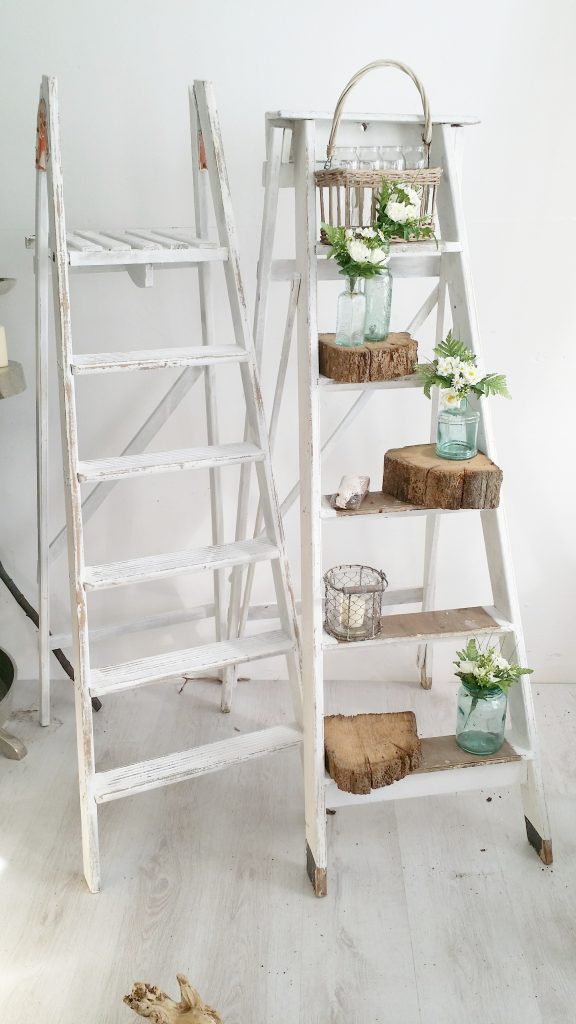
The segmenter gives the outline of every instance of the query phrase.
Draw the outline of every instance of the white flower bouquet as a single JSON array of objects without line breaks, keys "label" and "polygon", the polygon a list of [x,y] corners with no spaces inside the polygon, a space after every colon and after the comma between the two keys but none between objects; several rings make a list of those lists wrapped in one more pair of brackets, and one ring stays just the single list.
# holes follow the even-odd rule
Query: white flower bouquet
[{"label": "white flower bouquet", "polygon": [[455,674],[464,684],[472,689],[491,689],[498,688],[506,694],[511,685],[517,682],[521,676],[532,673],[531,669],[511,663],[501,655],[496,647],[488,647],[483,650],[479,648],[476,639],[470,639],[464,649],[457,652],[457,659],[454,663],[457,669]]},{"label": "white flower bouquet", "polygon": [[421,216],[421,195],[418,189],[406,184],[389,181],[383,178],[377,202],[377,227],[384,237],[388,238],[399,237],[406,240],[435,238],[431,218]]},{"label": "white flower bouquet", "polygon": [[438,386],[441,390],[441,408],[455,408],[470,392],[479,396],[498,395],[510,398],[505,375],[491,373],[481,377],[477,367],[475,354],[461,342],[453,337],[451,330],[445,339],[434,349],[435,359],[417,366],[416,370],[423,386],[424,393],[429,399],[432,386]]},{"label": "white flower bouquet", "polygon": [[323,223],[322,228],[332,248],[328,258],[334,258],[340,268],[340,272],[349,278],[367,278],[376,276],[386,269],[389,259],[388,240],[376,227],[360,228],[354,228],[334,227]]}]

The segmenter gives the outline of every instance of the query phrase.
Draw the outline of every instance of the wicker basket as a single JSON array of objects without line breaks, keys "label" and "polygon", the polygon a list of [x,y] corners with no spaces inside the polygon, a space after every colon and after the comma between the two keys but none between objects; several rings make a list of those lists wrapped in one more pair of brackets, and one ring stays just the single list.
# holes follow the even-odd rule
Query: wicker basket
[{"label": "wicker basket", "polygon": [[[426,157],[428,164],[432,132],[428,99],[423,86],[413,71],[402,63],[391,60],[378,60],[367,65],[358,71],[346,85],[337,102],[327,148],[327,159],[324,169],[315,173],[315,180],[319,193],[321,223],[327,223],[333,226],[356,227],[369,227],[375,221],[378,197],[383,180],[417,186],[421,194],[420,216],[432,221],[435,209],[437,188],[443,170],[437,166],[414,170],[360,170],[337,168],[331,166],[339,126],[345,99],[355,84],[371,70],[381,67],[394,67],[403,71],[411,78],[418,90],[423,103],[424,125],[422,136]],[[323,231],[320,238],[324,243],[326,239]]]}]

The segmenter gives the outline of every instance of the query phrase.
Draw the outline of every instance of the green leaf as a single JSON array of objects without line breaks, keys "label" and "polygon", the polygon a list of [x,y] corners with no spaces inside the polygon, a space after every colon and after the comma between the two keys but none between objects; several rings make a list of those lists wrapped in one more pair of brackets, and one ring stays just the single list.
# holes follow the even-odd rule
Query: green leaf
[{"label": "green leaf", "polygon": [[475,362],[475,357],[472,351],[462,342],[458,339],[454,338],[450,329],[445,339],[434,348],[434,352],[437,357],[445,358],[450,357],[457,358],[466,362]]},{"label": "green leaf", "polygon": [[474,390],[478,393],[485,396],[496,395],[508,398],[511,398],[508,388],[505,375],[499,374],[488,374],[474,385]]}]

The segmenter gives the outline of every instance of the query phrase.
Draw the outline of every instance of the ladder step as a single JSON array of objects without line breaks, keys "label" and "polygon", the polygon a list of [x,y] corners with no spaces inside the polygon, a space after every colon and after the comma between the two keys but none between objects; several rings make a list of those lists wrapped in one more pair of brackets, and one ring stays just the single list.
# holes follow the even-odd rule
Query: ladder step
[{"label": "ladder step", "polygon": [[96,774],[94,780],[94,795],[97,802],[106,802],[170,784],[179,782],[243,763],[261,756],[300,745],[302,737],[300,730],[295,726],[275,726],[255,732],[233,737],[192,749],[102,772]]},{"label": "ladder step", "polygon": [[253,444],[246,442],[153,453],[145,453],[104,459],[79,462],[77,470],[79,482],[120,479],[137,475],[194,469],[217,468],[250,462],[262,461],[265,457],[265,452]]},{"label": "ladder step", "polygon": [[295,640],[279,629],[269,633],[218,642],[102,668],[91,670],[90,696],[95,696],[117,692],[177,676],[192,674],[207,674],[215,669],[231,665],[289,653],[295,648]]},{"label": "ladder step", "polygon": [[170,348],[154,350],[143,350],[128,352],[114,352],[79,354],[74,356],[71,364],[73,373],[77,375],[112,372],[141,370],[244,362],[248,360],[248,352],[240,346],[233,345],[229,346],[220,345],[218,346],[200,346],[184,348]]},{"label": "ladder step", "polygon": [[272,542],[265,538],[259,538],[200,549],[175,552],[106,564],[85,567],[83,583],[87,589],[100,589],[160,579],[185,573],[206,570],[214,570],[279,558],[279,550]]},{"label": "ladder step", "polygon": [[78,230],[67,233],[68,258],[71,266],[86,267],[126,266],[131,265],[173,263],[195,263],[210,260],[224,261],[228,259],[227,249],[209,241],[196,238],[194,229],[188,228],[168,229],[131,229],[127,231],[109,230],[95,231]]},{"label": "ladder step", "polygon": [[[480,634],[499,635],[513,631],[512,623],[504,620],[498,611],[492,607],[486,608],[474,607],[426,612],[395,614],[382,616],[380,633],[373,639],[357,641],[362,647],[383,644],[406,643],[418,643],[436,640],[458,639]],[[341,641],[324,631],[322,647],[326,650],[334,650],[354,646],[354,641]]]},{"label": "ladder step", "polygon": [[357,795],[339,790],[327,772],[324,778],[327,806],[331,808],[415,797],[419,798],[457,792],[496,788],[525,783],[527,774],[527,762],[532,756],[529,751],[518,752],[507,740],[496,754],[480,756],[466,753],[459,748],[453,735],[424,738],[421,739],[422,757],[421,767],[411,772],[392,786],[384,786],[364,795]]}]

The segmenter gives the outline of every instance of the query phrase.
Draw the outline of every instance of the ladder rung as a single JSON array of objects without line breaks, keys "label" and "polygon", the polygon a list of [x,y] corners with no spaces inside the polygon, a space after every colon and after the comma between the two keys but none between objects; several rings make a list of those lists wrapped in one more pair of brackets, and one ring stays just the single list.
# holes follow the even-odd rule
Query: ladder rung
[{"label": "ladder rung", "polygon": [[188,572],[218,569],[269,560],[279,557],[278,547],[267,539],[263,538],[237,542],[194,550],[188,550],[105,564],[85,567],[84,576],[84,584],[87,589],[100,589],[155,580]]},{"label": "ladder rung", "polygon": [[91,670],[90,696],[96,696],[116,692],[176,676],[192,674],[206,674],[212,670],[230,665],[290,653],[295,647],[295,640],[283,631],[279,630],[255,636],[244,637],[234,640],[227,640],[102,668]]},{"label": "ladder rung", "polygon": [[[381,616],[381,632],[373,639],[358,641],[363,647],[382,644],[405,643],[418,643],[437,640],[457,639],[480,634],[499,635],[512,631],[513,627],[511,623],[504,620],[495,608],[478,607],[473,607],[425,612],[394,614]],[[352,646],[354,641],[339,641],[324,631],[323,640],[323,649],[334,650]]]},{"label": "ladder rung", "polygon": [[222,346],[200,346],[185,348],[170,348],[154,350],[143,350],[128,352],[113,352],[81,354],[74,355],[71,366],[74,374],[78,375],[111,372],[142,370],[176,367],[197,366],[248,361],[248,352],[240,346]]},{"label": "ladder rung", "polygon": [[250,462],[262,461],[266,455],[263,450],[248,442],[237,443],[153,453],[144,453],[98,460],[83,461],[78,463],[77,473],[80,482],[119,479],[136,475],[193,469],[216,468]]},{"label": "ladder rung", "polygon": [[297,726],[277,726],[219,741],[186,751],[171,754],[99,773],[94,777],[94,795],[97,802],[105,802],[192,778],[246,762],[261,756],[300,745],[302,737]]}]

